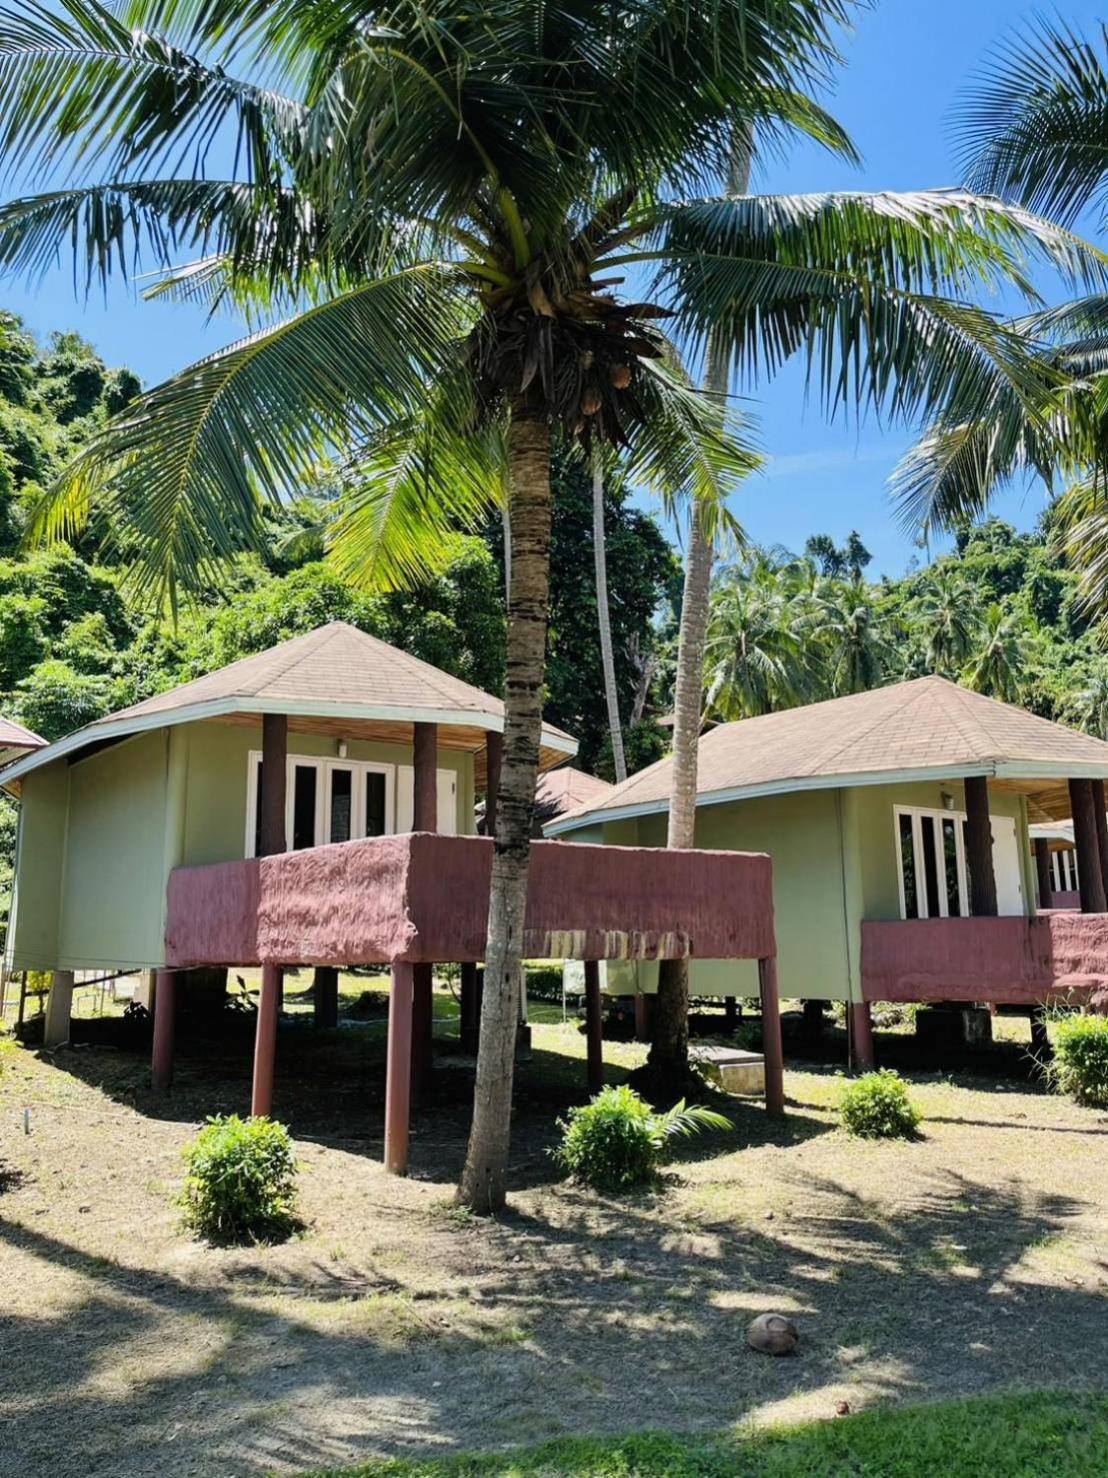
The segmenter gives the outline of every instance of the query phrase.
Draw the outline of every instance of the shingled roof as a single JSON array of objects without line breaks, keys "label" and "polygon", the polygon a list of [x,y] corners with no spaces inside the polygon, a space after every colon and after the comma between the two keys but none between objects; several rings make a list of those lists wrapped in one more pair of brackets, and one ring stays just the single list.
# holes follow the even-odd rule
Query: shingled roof
[{"label": "shingled roof", "polygon": [[[489,731],[503,731],[503,701],[346,623],[333,622],[100,719],[11,768],[13,777],[68,753],[117,737],[170,725],[208,719],[247,723],[266,713],[287,713],[292,731],[315,732],[326,723],[352,737],[359,734],[407,743],[414,722],[438,723],[440,746],[479,752]],[[576,741],[562,731],[544,724],[542,736],[543,766],[557,764],[576,751]]]},{"label": "shingled roof", "polygon": [[13,720],[0,717],[0,764],[4,763],[16,756],[45,747],[48,741]]},{"label": "shingled roof", "polygon": [[[702,737],[699,750],[698,802],[708,804],[760,795],[841,786],[889,783],[901,779],[950,778],[982,774],[1031,797],[1033,817],[1044,820],[1069,815],[1068,778],[1108,778],[1108,744],[933,675],[885,688],[719,726]],[[667,810],[673,761],[668,757],[616,786],[604,799],[557,818],[548,829],[554,835],[591,821]]]}]

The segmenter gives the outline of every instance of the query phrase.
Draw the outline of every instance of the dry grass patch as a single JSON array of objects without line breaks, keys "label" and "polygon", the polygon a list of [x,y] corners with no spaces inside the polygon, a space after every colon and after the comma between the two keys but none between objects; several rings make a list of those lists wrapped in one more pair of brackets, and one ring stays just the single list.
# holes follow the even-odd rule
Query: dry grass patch
[{"label": "dry grass patch", "polygon": [[[411,1179],[391,1180],[380,1171],[382,1078],[379,1033],[284,1031],[279,1049],[276,1116],[290,1124],[305,1171],[300,1181],[304,1232],[282,1247],[235,1249],[202,1247],[183,1232],[173,1198],[182,1178],[181,1148],[207,1112],[243,1110],[248,1092],[249,1039],[182,1055],[174,1095],[160,1102],[147,1094],[143,1063],[115,1052],[9,1053],[0,1082],[0,1158],[17,1177],[0,1202],[0,1332],[8,1377],[0,1386],[0,1472],[4,1477],[259,1478],[394,1454],[485,1450],[582,1432],[705,1431],[830,1417],[843,1399],[854,1409],[1039,1386],[1075,1390],[1100,1383],[1108,1348],[1108,1117],[1014,1082],[912,1076],[912,1093],[925,1114],[919,1141],[907,1144],[852,1141],[834,1125],[840,1082],[830,1071],[789,1072],[790,1118],[776,1126],[753,1104],[735,1107],[736,1131],[683,1147],[663,1187],[628,1197],[602,1197],[556,1182],[548,1154],[559,1110],[583,1096],[580,1035],[556,1020],[535,1026],[536,1053],[520,1078],[511,1215],[499,1223],[476,1222],[448,1205],[464,1149],[470,1087],[463,1069],[436,1069],[436,1100],[416,1116]],[[802,1328],[799,1356],[778,1362],[748,1354],[741,1335],[747,1318],[769,1307],[791,1314]],[[612,1045],[613,1080],[642,1057],[639,1047]],[[22,1135],[22,1107],[32,1107],[32,1135]]]}]

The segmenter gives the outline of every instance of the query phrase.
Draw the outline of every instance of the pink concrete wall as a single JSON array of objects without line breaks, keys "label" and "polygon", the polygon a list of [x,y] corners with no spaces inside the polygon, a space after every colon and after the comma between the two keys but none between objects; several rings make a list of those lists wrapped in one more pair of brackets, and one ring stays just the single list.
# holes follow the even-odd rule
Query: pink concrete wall
[{"label": "pink concrete wall", "polygon": [[862,988],[864,999],[893,1001],[964,1000],[1013,1004],[1034,1003],[1072,992],[1099,991],[1108,986],[1108,915],[1086,915],[1070,912],[1045,912],[1035,917],[961,918],[862,923]]},{"label": "pink concrete wall", "polygon": [[[323,847],[261,859],[174,870],[169,883],[166,940],[167,964],[340,964],[475,960],[484,954],[493,844],[485,838],[408,834]],[[596,959],[691,957],[710,959],[766,958],[774,955],[771,859],[761,854],[609,847],[538,841],[533,844],[524,953],[529,957]]]}]

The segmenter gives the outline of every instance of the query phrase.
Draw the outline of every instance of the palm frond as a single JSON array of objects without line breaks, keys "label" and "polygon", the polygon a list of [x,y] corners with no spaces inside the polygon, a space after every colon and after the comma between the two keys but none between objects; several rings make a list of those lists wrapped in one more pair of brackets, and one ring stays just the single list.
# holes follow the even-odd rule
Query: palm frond
[{"label": "palm frond", "polygon": [[1029,405],[1042,397],[1042,368],[1028,353],[1024,336],[968,299],[969,295],[1009,286],[1038,302],[1030,273],[1048,261],[1070,278],[1103,286],[1108,259],[1076,237],[1021,210],[952,191],[911,194],[738,197],[695,202],[673,208],[660,247],[634,256],[659,261],[658,289],[679,308],[681,326],[699,344],[716,335],[729,345],[735,367],[741,375],[773,374],[792,356],[801,354],[828,410],[873,408],[908,420],[926,412],[973,420],[988,409],[1003,383]]},{"label": "palm frond", "polygon": [[103,176],[125,178],[139,164],[147,178],[159,173],[203,175],[206,156],[216,145],[240,158],[253,183],[269,186],[282,181],[285,155],[294,144],[305,115],[302,104],[279,93],[237,79],[153,33],[130,28],[96,0],[59,0],[56,6],[21,0],[20,9],[0,8],[0,153],[26,180],[46,184],[63,174],[70,182],[92,167]]},{"label": "palm frond", "polygon": [[1014,200],[1064,223],[1071,223],[1090,205],[1097,204],[1104,220],[1108,166],[1108,29],[1099,25],[1095,43],[1059,19],[1042,18],[1004,44],[961,102],[955,118],[967,184],[973,190]]},{"label": "palm frond", "polygon": [[326,537],[331,559],[351,583],[377,591],[414,585],[445,565],[460,532],[477,530],[492,509],[506,503],[507,456],[500,427],[493,425],[477,430],[472,421],[459,423],[455,408],[466,399],[464,385],[430,392],[423,406],[407,418],[397,420],[358,451],[342,474],[343,491]]},{"label": "palm frond", "polygon": [[141,563],[133,575],[139,592],[166,594],[175,602],[178,586],[196,587],[212,576],[214,560],[258,544],[260,503],[292,495],[320,458],[364,442],[417,409],[433,383],[445,381],[464,327],[448,275],[436,265],[367,283],[209,357],[140,398],[93,439],[40,506],[33,527],[39,537],[64,536],[85,519],[94,505],[105,506],[141,546]]}]

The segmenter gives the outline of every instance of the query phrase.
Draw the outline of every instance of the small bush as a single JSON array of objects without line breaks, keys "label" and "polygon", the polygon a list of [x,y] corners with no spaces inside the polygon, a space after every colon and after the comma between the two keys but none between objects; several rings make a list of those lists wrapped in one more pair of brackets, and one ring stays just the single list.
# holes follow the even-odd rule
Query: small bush
[{"label": "small bush", "polygon": [[673,1140],[708,1128],[731,1129],[731,1122],[717,1112],[701,1106],[687,1107],[683,1100],[666,1113],[657,1113],[627,1085],[605,1087],[589,1104],[571,1109],[567,1120],[558,1120],[563,1132],[562,1144],[552,1154],[569,1176],[601,1191],[618,1191],[654,1180]]},{"label": "small bush", "polygon": [[1054,1035],[1054,1056],[1049,1069],[1050,1077],[1058,1090],[1071,1096],[1080,1103],[1096,1107],[1108,1107],[1108,1016],[1072,1014],[1056,1019]]},{"label": "small bush", "polygon": [[287,1128],[262,1116],[245,1121],[235,1115],[211,1117],[186,1152],[187,1176],[182,1197],[186,1224],[204,1237],[216,1242],[267,1242],[284,1239],[296,1224],[294,1209],[297,1166]]},{"label": "small bush", "polygon": [[848,1086],[841,1097],[840,1110],[843,1126],[850,1134],[870,1138],[910,1138],[915,1132],[922,1117],[909,1098],[906,1086],[897,1073],[888,1069],[866,1074]]},{"label": "small bush", "polygon": [[533,964],[524,964],[524,975],[528,999],[536,1001],[543,1001],[560,1004],[562,999],[563,977],[562,965]]}]

